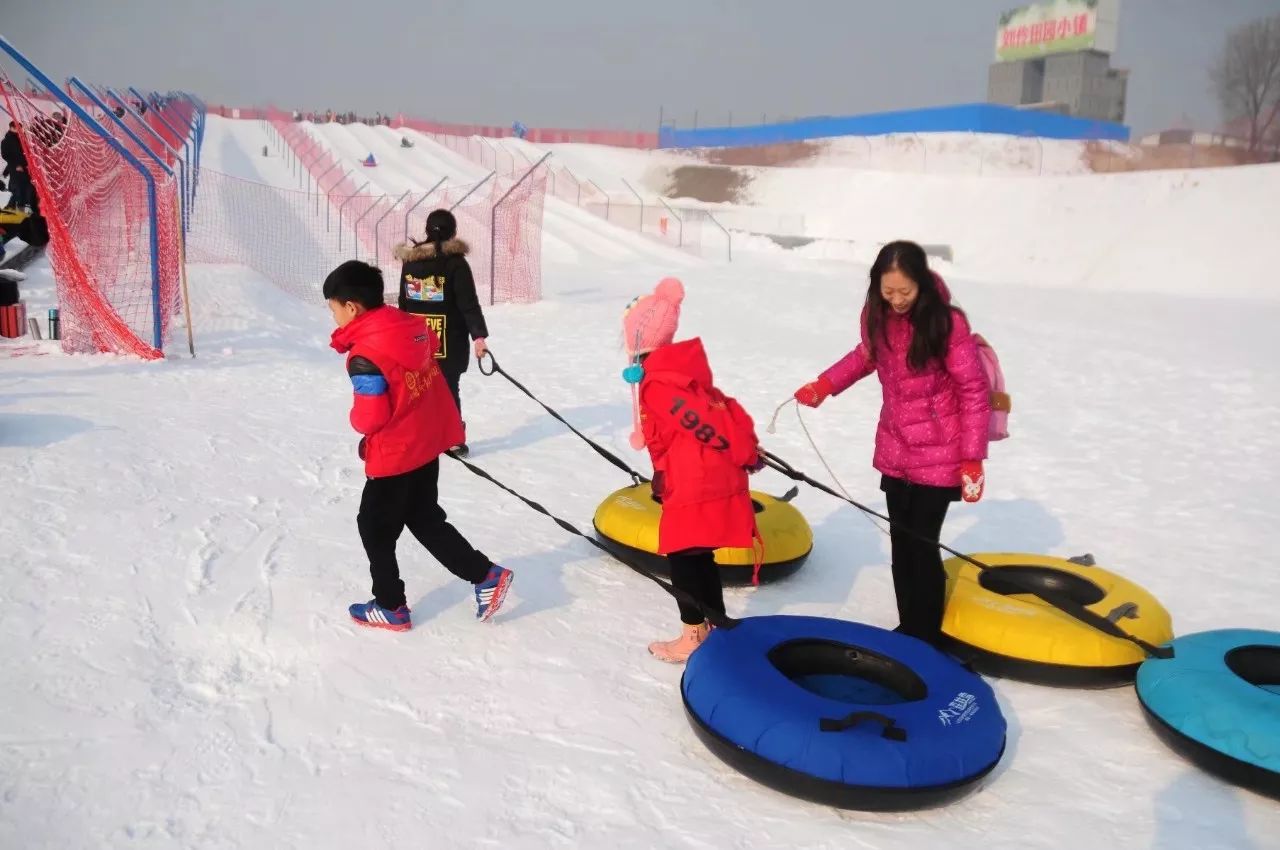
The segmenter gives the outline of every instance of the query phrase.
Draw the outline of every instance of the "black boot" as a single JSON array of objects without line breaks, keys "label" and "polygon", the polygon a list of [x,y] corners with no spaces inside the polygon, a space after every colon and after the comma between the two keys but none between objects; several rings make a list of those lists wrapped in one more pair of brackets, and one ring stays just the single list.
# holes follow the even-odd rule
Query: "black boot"
[{"label": "black boot", "polygon": [[464,438],[462,442],[456,446],[453,447],[451,451],[458,457],[466,457],[469,453],[469,448],[467,444],[465,435],[466,431],[466,424],[464,420],[462,423],[463,428]]}]

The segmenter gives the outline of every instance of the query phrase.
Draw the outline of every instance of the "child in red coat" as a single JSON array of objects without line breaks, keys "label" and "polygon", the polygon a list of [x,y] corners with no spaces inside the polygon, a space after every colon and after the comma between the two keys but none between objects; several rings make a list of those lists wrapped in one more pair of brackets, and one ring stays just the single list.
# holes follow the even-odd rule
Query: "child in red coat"
[{"label": "child in red coat", "polygon": [[670,278],[661,281],[652,294],[634,300],[623,317],[627,356],[635,361],[623,375],[635,386],[637,427],[632,437],[633,448],[647,448],[654,466],[653,494],[662,503],[658,552],[668,557],[673,585],[699,603],[678,602],[683,629],[679,638],[651,643],[648,650],[660,660],[682,664],[711,631],[703,611],[725,612],[720,571],[714,560],[714,550],[721,547],[753,548],[760,539],[748,485],[748,472],[762,468],[752,418],[734,401],[715,387],[701,339],[673,342],[684,292],[680,281]]},{"label": "child in red coat", "polygon": [[378,268],[353,260],[338,266],[324,281],[323,292],[338,328],[332,335],[331,347],[347,356],[347,370],[355,393],[349,421],[362,436],[358,450],[367,476],[357,520],[360,535],[370,563],[374,599],[349,606],[350,616],[361,625],[403,631],[412,625],[396,557],[396,543],[405,527],[451,573],[474,584],[478,619],[489,620],[500,608],[512,579],[512,572],[491,562],[450,525],[438,501],[439,455],[463,439],[459,412],[434,356],[439,344],[433,332],[419,319],[383,303],[383,279]]}]

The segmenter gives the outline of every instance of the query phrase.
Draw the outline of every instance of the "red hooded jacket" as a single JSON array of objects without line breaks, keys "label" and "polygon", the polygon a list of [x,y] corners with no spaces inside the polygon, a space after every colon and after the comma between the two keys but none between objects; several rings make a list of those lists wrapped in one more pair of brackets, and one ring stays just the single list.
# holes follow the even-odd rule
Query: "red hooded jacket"
[{"label": "red hooded jacket", "polygon": [[716,389],[701,340],[697,338],[659,347],[646,358],[639,393],[642,430],[652,460],[663,508],[659,528],[659,553],[668,554],[691,548],[752,548],[759,537],[745,467],[756,462],[758,445],[752,419],[737,402]]},{"label": "red hooded jacket", "polygon": [[387,305],[367,311],[333,333],[330,345],[339,352],[348,354],[347,369],[355,393],[349,420],[355,430],[366,437],[362,444],[366,475],[372,479],[411,472],[437,459],[441,453],[464,440],[460,415],[434,356],[439,343],[434,333],[417,318]]}]

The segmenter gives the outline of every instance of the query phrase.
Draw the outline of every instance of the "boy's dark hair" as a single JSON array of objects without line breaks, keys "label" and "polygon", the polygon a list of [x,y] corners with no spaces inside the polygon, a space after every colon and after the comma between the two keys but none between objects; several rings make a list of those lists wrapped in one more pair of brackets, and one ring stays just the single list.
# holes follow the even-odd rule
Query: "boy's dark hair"
[{"label": "boy's dark hair", "polygon": [[336,267],[326,278],[323,285],[323,295],[326,300],[332,299],[343,303],[354,302],[369,310],[384,304],[384,282],[380,269],[359,260],[349,260]]}]

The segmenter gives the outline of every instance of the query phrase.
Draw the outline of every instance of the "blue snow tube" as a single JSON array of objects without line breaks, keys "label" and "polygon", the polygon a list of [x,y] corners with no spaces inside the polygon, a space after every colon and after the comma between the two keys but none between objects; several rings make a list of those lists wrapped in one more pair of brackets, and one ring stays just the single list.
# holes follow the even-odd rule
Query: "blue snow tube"
[{"label": "blue snow tube", "polygon": [[777,615],[742,619],[732,628],[716,629],[688,661],[681,685],[685,708],[696,734],[718,757],[752,779],[787,794],[841,808],[884,811],[926,808],[960,797],[996,766],[1005,748],[1006,723],[989,685],[949,656],[912,637],[862,624],[824,618]]},{"label": "blue snow tube", "polygon": [[1146,660],[1138,669],[1136,683],[1138,697],[1154,730],[1171,748],[1201,768],[1236,784],[1280,799],[1280,632],[1233,629],[1203,632],[1179,637],[1172,641],[1173,658]]}]

